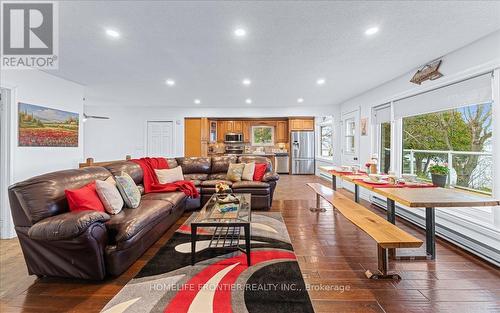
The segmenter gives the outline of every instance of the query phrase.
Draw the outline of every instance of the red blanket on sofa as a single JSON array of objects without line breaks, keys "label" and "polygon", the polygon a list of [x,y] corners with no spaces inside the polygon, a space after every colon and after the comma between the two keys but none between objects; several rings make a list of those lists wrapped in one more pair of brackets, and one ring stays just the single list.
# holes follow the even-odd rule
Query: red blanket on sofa
[{"label": "red blanket on sofa", "polygon": [[183,180],[172,183],[161,184],[154,170],[157,169],[168,169],[169,167],[167,162],[165,158],[153,158],[145,157],[147,158],[134,159],[130,161],[138,164],[142,168],[144,175],[144,179],[143,177],[145,193],[169,192],[178,191],[182,191],[188,196],[196,199],[199,195],[198,191],[192,182]]}]

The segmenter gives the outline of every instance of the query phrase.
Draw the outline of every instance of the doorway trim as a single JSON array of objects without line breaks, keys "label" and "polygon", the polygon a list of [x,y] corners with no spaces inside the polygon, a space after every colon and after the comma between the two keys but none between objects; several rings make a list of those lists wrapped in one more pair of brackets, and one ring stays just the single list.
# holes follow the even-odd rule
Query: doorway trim
[{"label": "doorway trim", "polygon": [[0,184],[1,188],[0,193],[0,221],[1,225],[0,238],[4,239],[8,238],[12,238],[16,236],[12,220],[8,198],[8,187],[13,183],[13,159],[14,143],[13,136],[15,133],[13,120],[13,117],[16,112],[15,108],[16,88],[11,86],[1,85],[1,94],[2,98],[1,103],[0,141],[2,149],[0,149],[0,172],[3,173],[0,177]]}]

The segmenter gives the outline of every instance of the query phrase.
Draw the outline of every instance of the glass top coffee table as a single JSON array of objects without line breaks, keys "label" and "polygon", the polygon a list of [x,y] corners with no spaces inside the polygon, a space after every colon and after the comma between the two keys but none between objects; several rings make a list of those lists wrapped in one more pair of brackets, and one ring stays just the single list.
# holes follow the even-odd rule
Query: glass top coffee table
[{"label": "glass top coffee table", "polygon": [[[219,209],[219,205],[217,199],[218,194],[214,194],[203,207],[191,223],[191,264],[195,264],[197,233],[197,228],[201,227],[213,230],[208,249],[220,249],[224,250],[229,249],[243,251],[247,256],[247,263],[250,267],[250,234],[251,212],[251,194],[233,194],[239,202],[236,205],[238,210],[222,213]],[[242,227],[244,232],[245,249],[240,247],[241,231]]]}]

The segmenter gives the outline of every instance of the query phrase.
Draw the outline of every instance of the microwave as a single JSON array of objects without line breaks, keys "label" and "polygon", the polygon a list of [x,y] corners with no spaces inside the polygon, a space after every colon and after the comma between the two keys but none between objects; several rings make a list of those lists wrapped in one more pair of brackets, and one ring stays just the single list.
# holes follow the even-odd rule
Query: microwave
[{"label": "microwave", "polygon": [[225,138],[225,143],[242,143],[243,141],[243,134],[241,133],[226,133]]}]

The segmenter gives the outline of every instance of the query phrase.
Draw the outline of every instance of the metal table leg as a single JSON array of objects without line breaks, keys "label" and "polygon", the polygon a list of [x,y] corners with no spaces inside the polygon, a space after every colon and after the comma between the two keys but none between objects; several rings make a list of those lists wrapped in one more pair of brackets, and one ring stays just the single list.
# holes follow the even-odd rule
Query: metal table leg
[{"label": "metal table leg", "polygon": [[197,226],[195,226],[191,225],[191,263],[192,267],[195,263],[196,246],[197,232]]},{"label": "metal table leg", "polygon": [[335,175],[332,175],[332,188],[335,192],[337,190],[336,177]]},{"label": "metal table leg", "polygon": [[426,208],[426,250],[427,256],[431,259],[435,259],[436,254],[435,239],[435,209],[433,208]]},{"label": "metal table leg", "polygon": [[316,207],[310,208],[310,211],[313,212],[325,212],[326,210],[325,208],[321,208],[321,200],[319,194],[316,194]]},{"label": "metal table leg", "polygon": [[245,238],[245,245],[247,261],[247,266],[251,266],[251,255],[250,230],[250,224],[244,226]]},{"label": "metal table leg", "polygon": [[356,183],[354,186],[355,186],[355,192],[354,199],[356,203],[359,203],[359,187]]},{"label": "metal table leg", "polygon": [[[388,221],[393,224],[395,224],[395,201],[391,199],[387,198],[387,221]],[[388,250],[389,258],[394,259],[396,256],[396,250],[393,248],[389,249]]]},{"label": "metal table leg", "polygon": [[388,251],[384,248],[379,245],[377,245],[378,263],[378,267],[379,273],[375,274],[373,274],[369,271],[368,271],[364,274],[366,275],[371,279],[379,280],[380,279],[399,280],[401,279],[400,275],[396,274],[397,273],[389,274],[388,271],[389,267],[388,264],[389,260],[388,255]]},{"label": "metal table leg", "polygon": [[387,198],[387,221],[388,221],[393,224],[395,224],[395,201],[391,199]]}]

